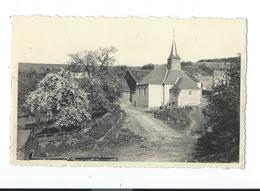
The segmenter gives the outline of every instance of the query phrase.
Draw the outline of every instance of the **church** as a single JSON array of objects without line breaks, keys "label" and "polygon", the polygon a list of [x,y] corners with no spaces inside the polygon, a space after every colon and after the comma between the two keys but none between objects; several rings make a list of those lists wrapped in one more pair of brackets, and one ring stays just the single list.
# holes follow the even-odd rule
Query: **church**
[{"label": "church", "polygon": [[134,102],[137,107],[156,108],[163,106],[178,107],[195,106],[199,106],[201,102],[202,92],[201,85],[197,83],[188,75],[181,69],[181,59],[178,54],[175,41],[173,40],[171,49],[170,54],[167,60],[167,66],[155,66],[153,70],[146,75],[141,81],[136,84],[136,90],[133,99]]}]

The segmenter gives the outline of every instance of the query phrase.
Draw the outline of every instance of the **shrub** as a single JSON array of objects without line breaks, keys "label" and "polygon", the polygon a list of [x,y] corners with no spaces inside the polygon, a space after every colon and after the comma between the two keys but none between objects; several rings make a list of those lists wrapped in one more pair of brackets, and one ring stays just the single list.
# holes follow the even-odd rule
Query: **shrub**
[{"label": "shrub", "polygon": [[182,129],[187,128],[190,122],[190,120],[188,117],[188,115],[191,110],[191,108],[176,108],[172,109],[164,108],[163,109],[154,111],[153,113],[154,117],[159,119],[165,121],[171,125],[171,127],[179,129]]}]

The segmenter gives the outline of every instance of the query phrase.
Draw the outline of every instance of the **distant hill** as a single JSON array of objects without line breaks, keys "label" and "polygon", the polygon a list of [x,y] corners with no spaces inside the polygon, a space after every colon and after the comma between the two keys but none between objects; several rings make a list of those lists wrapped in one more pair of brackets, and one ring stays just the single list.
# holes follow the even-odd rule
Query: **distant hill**
[{"label": "distant hill", "polygon": [[[40,63],[19,63],[18,71],[21,72],[26,72],[35,71],[36,73],[40,73],[42,74],[49,70],[49,71],[58,70],[61,68],[65,68],[64,69],[69,65],[67,64],[60,64]],[[197,65],[204,65],[211,68],[211,67],[216,68],[225,68],[225,63],[236,61],[239,58],[237,57],[231,57],[227,58],[210,59],[206,59],[198,60],[200,61],[194,63],[192,62],[183,62],[181,63],[182,67]],[[116,65],[108,67],[113,70],[117,70],[119,69],[122,71],[121,72],[127,69],[138,70],[142,70],[142,66],[133,66]],[[162,64],[160,65],[164,65],[166,64]]]},{"label": "distant hill", "polygon": [[210,59],[203,59],[198,61],[198,63],[201,62],[230,62],[235,60],[239,57],[230,57],[226,58],[222,58]]},{"label": "distant hill", "polygon": [[26,72],[35,71],[37,73],[46,73],[46,70],[57,70],[61,68],[65,68],[69,65],[67,64],[53,64],[37,63],[19,63],[18,70],[20,72]]},{"label": "distant hill", "polygon": [[[64,69],[70,65],[68,64],[55,64],[37,63],[19,63],[18,69],[19,73],[27,73],[33,71],[34,71],[39,74],[43,74],[46,73],[47,70],[58,70],[62,68],[64,68]],[[130,67],[123,65],[115,65],[113,66],[109,66],[109,69],[112,70],[119,70],[126,71],[127,69],[140,70],[141,68],[141,66],[128,66]]]}]

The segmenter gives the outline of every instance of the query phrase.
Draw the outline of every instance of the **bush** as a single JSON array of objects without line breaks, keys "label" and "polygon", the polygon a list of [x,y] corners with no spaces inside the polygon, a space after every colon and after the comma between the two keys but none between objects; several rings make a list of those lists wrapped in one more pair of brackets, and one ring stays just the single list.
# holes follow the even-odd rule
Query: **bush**
[{"label": "bush", "polygon": [[188,127],[190,123],[190,118],[189,120],[188,115],[191,110],[191,108],[176,108],[172,109],[164,108],[163,109],[154,111],[153,113],[154,117],[164,121],[168,123],[173,128],[180,129],[184,129]]},{"label": "bush", "polygon": [[225,71],[226,79],[214,89],[214,93],[210,95],[209,99],[209,103],[205,109],[203,113],[208,119],[205,129],[210,129],[200,138],[199,138],[196,146],[196,150],[194,159],[197,161],[208,162],[239,162],[239,150],[240,116],[240,57],[237,58],[232,60],[229,66]]}]

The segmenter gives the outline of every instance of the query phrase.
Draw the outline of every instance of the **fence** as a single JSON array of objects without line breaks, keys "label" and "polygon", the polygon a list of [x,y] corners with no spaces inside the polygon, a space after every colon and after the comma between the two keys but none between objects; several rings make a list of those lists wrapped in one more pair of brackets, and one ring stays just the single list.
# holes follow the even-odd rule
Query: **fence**
[{"label": "fence", "polygon": [[67,131],[66,133],[66,131],[55,133],[47,133],[39,134],[35,135],[35,137],[40,138],[55,137],[63,136],[70,135],[74,134],[80,130],[77,129],[73,131]]}]

